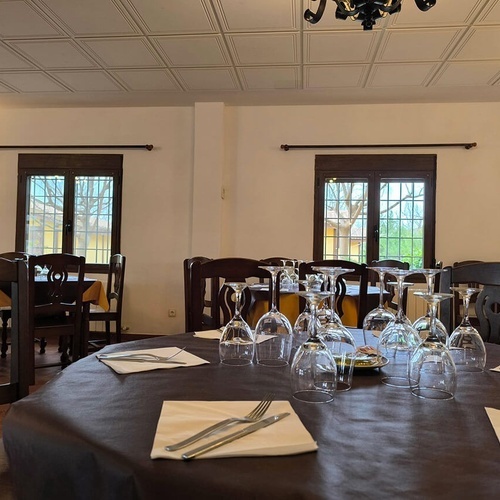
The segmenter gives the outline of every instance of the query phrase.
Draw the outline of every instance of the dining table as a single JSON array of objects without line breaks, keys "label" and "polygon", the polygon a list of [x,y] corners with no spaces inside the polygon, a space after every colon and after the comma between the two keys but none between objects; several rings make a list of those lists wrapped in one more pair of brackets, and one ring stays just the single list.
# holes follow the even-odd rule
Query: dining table
[{"label": "dining table", "polygon": [[[485,408],[500,410],[500,373],[490,370],[500,365],[500,345],[487,344],[487,367],[483,373],[460,373],[455,398],[449,401],[420,399],[408,391],[381,384],[381,368],[356,368],[351,391],[336,393],[333,402],[326,404],[304,403],[293,398],[289,383],[290,367],[270,367],[253,364],[246,366],[227,366],[219,362],[217,338],[201,338],[191,332],[175,335],[161,336],[106,346],[98,354],[174,347],[204,360],[203,364],[130,373],[117,373],[93,354],[76,362],[39,390],[12,405],[3,423],[3,438],[16,498],[20,500],[53,499],[209,499],[376,499],[383,498],[428,499],[497,498],[500,491],[500,436],[496,435]],[[186,460],[151,458],[164,403],[259,401],[267,391],[274,393],[275,401],[288,403],[318,448],[304,453],[277,456],[240,456]],[[352,330],[357,342],[362,343],[362,331]],[[268,429],[278,429],[279,423]]]}]

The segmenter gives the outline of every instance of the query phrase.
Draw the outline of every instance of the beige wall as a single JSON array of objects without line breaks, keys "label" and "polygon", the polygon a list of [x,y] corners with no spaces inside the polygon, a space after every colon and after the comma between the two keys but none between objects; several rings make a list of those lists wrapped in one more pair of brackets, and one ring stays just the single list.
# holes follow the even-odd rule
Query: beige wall
[{"label": "beige wall", "polygon": [[[216,103],[193,107],[3,110],[0,126],[0,144],[155,144],[152,152],[123,150],[124,164],[122,251],[127,257],[124,324],[137,333],[174,333],[183,331],[183,293],[182,260],[195,253],[215,257],[212,253],[219,247],[221,256],[241,256],[257,258],[282,255],[305,259],[312,258],[313,183],[315,154],[336,154],[332,151],[299,150],[286,152],[280,150],[280,144],[352,144],[478,142],[476,149],[415,149],[337,150],[341,154],[396,153],[436,153],[438,157],[436,257],[446,264],[465,259],[500,260],[500,235],[497,229],[497,215],[500,211],[500,145],[498,139],[500,104],[451,104],[340,106],[227,107]],[[14,245],[16,194],[17,155],[21,150],[0,150],[0,235],[0,251],[12,250]],[[208,222],[202,225],[193,213],[203,214]],[[168,318],[168,308],[177,309],[177,318]],[[225,199],[221,198],[221,187],[225,189]],[[104,152],[76,150],[71,152]]]}]

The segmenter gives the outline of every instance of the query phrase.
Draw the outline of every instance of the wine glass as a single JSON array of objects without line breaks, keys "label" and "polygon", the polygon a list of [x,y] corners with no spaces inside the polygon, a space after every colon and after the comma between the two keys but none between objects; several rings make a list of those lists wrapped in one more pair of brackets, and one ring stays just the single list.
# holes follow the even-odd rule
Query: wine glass
[{"label": "wine glass", "polygon": [[343,325],[341,319],[335,311],[335,305],[336,299],[335,295],[337,280],[341,274],[352,272],[354,270],[338,267],[332,267],[322,266],[320,267],[313,267],[313,270],[319,271],[327,275],[329,280],[330,306],[330,315],[326,324],[322,325],[319,330],[319,336],[333,354],[337,368],[337,391],[348,391],[352,387],[352,383],[357,347],[354,338],[347,328]]},{"label": "wine glass", "polygon": [[308,325],[308,338],[297,351],[293,359],[291,366],[290,378],[293,397],[298,400],[311,403],[326,403],[333,400],[337,385],[337,370],[335,360],[331,352],[318,335],[317,327],[318,323],[317,314],[318,305],[331,294],[327,292],[311,291],[298,291],[298,295],[304,297],[308,303],[311,314],[311,320]]},{"label": "wine glass", "polygon": [[454,399],[457,381],[455,364],[446,345],[441,342],[436,324],[437,306],[441,301],[454,297],[450,293],[435,293],[415,292],[415,295],[425,299],[430,307],[430,317],[431,321],[430,328],[427,338],[415,349],[411,356],[408,369],[408,378],[412,394],[420,398],[445,400]]},{"label": "wine glass", "polygon": [[290,357],[293,340],[293,329],[287,317],[278,311],[276,305],[277,275],[283,268],[279,266],[258,266],[270,272],[272,284],[272,301],[270,311],[264,314],[258,321],[255,328],[255,339],[259,338],[259,342],[256,346],[256,353],[257,363],[262,365],[279,367],[288,365]]},{"label": "wine glass", "polygon": [[398,308],[395,319],[389,323],[380,335],[378,342],[377,350],[380,356],[385,357],[389,362],[382,371],[382,383],[391,387],[404,388],[409,388],[408,371],[408,362],[411,354],[421,341],[418,333],[407,320],[403,310],[404,278],[414,272],[409,270],[397,269],[390,273],[395,276],[397,281],[398,304]]},{"label": "wine glass", "polygon": [[[303,311],[299,315],[296,320],[293,327],[293,347],[298,347],[306,341],[308,337],[309,322],[311,321],[311,313],[308,301],[306,299],[306,304]],[[311,281],[307,280],[299,280],[298,283],[303,286],[306,292],[315,291],[320,291],[314,289]],[[316,320],[319,326],[321,325],[316,314]]]},{"label": "wine glass", "polygon": [[227,323],[222,332],[219,343],[219,355],[222,364],[236,366],[244,366],[252,363],[255,349],[255,337],[250,327],[241,316],[241,295],[247,284],[243,282],[229,282],[224,284],[235,291],[235,311],[231,320]]},{"label": "wine glass", "polygon": [[[413,326],[417,331],[422,339],[425,339],[430,329],[430,307],[429,304],[425,315],[420,317],[414,321]],[[434,285],[435,275],[442,271],[439,269],[415,269],[411,272],[414,274],[423,274],[426,280],[427,286],[427,294],[431,294],[434,293]],[[436,323],[437,333],[441,341],[446,344],[448,337],[448,333],[446,328],[440,320],[436,317]]]},{"label": "wine glass", "polygon": [[469,317],[469,306],[471,297],[482,290],[478,288],[464,287],[451,287],[451,290],[457,292],[462,299],[463,303],[463,318],[459,326],[453,331],[448,340],[447,346],[454,361],[457,371],[478,372],[483,372],[486,361],[486,352],[484,343],[477,329],[472,326]]},{"label": "wine glass", "polygon": [[373,336],[379,337],[381,332],[385,329],[389,322],[395,318],[395,315],[384,307],[384,280],[385,274],[396,269],[389,267],[368,267],[368,269],[376,272],[379,276],[379,284],[380,288],[379,293],[379,303],[377,307],[369,312],[365,317],[363,323],[363,336],[365,345],[367,345],[367,334],[371,332]]}]

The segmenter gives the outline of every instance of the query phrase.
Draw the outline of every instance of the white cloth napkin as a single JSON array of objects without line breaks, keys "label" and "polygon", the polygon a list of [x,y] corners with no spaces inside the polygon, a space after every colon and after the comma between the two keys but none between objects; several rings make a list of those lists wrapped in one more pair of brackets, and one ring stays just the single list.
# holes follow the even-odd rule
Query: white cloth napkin
[{"label": "white cloth napkin", "polygon": [[[195,332],[193,336],[199,338],[208,339],[219,340],[222,332],[218,330],[206,330],[208,331]],[[271,339],[275,337],[274,335],[257,335],[256,343],[260,343]]]},{"label": "white cloth napkin", "polygon": [[494,429],[498,439],[500,442],[500,410],[491,408],[485,407],[486,412]]},{"label": "white cloth napkin", "polygon": [[[209,426],[227,418],[246,415],[258,405],[259,401],[164,401],[155,436],[151,455],[152,459],[164,458],[180,460],[183,453],[198,447],[219,437],[224,436],[245,428],[249,424],[237,424],[220,431],[178,451],[168,452],[164,449],[165,446],[183,440]],[[206,453],[198,458],[212,458],[250,456],[270,456],[291,455],[314,451],[318,448],[316,443],[304,426],[288,401],[274,401],[266,412],[265,417],[289,411],[289,416],[267,427]]]},{"label": "white cloth napkin", "polygon": [[[181,361],[187,364],[182,364],[150,362],[141,362],[113,360],[108,359],[100,361],[110,367],[116,372],[120,374],[128,374],[160,369],[168,369],[179,368],[209,364],[209,361],[205,360],[186,351],[182,351],[172,359],[176,361]],[[112,354],[152,354],[164,357],[172,356],[182,349],[175,347],[167,347],[165,348],[160,348],[144,350],[138,350],[122,352]]]},{"label": "white cloth napkin", "polygon": [[492,368],[491,367],[490,371],[500,372],[500,366],[496,366],[498,367]]}]

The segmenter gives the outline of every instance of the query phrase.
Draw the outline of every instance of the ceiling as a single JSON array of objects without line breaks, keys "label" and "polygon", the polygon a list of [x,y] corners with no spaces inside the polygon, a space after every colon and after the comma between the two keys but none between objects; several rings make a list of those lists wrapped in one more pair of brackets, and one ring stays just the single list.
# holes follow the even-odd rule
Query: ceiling
[{"label": "ceiling", "polygon": [[216,101],[241,105],[500,101],[500,0],[439,0],[428,12],[421,12],[412,0],[404,0],[400,13],[383,19],[372,31],[363,31],[359,22],[335,20],[335,2],[329,0],[322,20],[315,27],[303,20],[304,9],[317,10],[319,1],[299,0],[0,0],[0,106],[156,106],[191,105],[195,102]]}]

